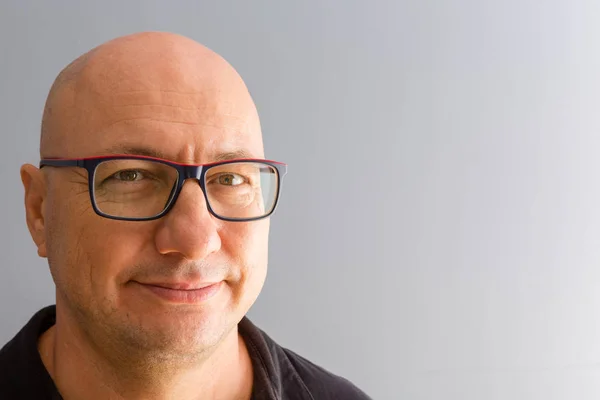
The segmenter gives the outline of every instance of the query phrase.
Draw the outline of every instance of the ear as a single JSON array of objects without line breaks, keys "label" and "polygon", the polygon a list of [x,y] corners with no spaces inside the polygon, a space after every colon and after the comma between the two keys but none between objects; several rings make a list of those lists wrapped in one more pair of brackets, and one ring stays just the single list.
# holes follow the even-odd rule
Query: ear
[{"label": "ear", "polygon": [[22,182],[24,186],[25,194],[24,198],[27,224],[31,235],[37,247],[39,257],[47,257],[45,227],[45,216],[44,203],[46,199],[46,185],[44,177],[41,170],[30,164],[26,164],[21,167],[20,173]]}]

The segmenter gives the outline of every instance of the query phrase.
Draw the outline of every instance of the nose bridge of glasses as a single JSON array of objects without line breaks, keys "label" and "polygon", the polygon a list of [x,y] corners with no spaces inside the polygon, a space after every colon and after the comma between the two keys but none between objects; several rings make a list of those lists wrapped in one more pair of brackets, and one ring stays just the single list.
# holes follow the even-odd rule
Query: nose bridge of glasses
[{"label": "nose bridge of glasses", "polygon": [[203,166],[191,165],[185,165],[187,166],[183,166],[183,178],[184,180],[191,179],[195,179],[199,180],[201,176],[203,168]]}]

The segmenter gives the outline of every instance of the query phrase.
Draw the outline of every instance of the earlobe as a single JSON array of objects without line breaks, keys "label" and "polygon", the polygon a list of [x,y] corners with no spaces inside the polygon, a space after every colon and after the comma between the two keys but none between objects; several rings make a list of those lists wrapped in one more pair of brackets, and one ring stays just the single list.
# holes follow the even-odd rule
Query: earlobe
[{"label": "earlobe", "polygon": [[30,164],[26,164],[21,167],[20,173],[22,182],[24,186],[24,199],[27,225],[33,240],[37,247],[39,257],[47,257],[45,233],[45,219],[44,204],[46,197],[46,187],[41,170]]},{"label": "earlobe", "polygon": [[45,241],[44,242],[38,245],[38,250],[37,252],[39,257],[46,258],[47,258],[46,246]]}]

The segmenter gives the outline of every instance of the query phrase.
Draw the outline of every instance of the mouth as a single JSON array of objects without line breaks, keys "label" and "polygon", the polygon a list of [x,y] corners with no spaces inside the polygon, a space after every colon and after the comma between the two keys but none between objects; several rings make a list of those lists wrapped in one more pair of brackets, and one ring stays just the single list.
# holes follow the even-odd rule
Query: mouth
[{"label": "mouth", "polygon": [[218,293],[223,285],[223,281],[217,282],[194,284],[182,282],[178,283],[144,283],[131,281],[136,285],[165,301],[172,303],[195,304],[204,302],[213,297]]}]

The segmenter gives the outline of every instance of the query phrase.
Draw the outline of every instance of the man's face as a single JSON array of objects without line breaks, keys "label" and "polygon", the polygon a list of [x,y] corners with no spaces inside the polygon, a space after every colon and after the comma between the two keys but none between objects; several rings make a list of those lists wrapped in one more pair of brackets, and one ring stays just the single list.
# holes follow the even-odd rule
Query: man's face
[{"label": "man's face", "polygon": [[[65,309],[89,336],[127,344],[142,351],[174,356],[193,355],[214,345],[237,324],[258,296],[266,277],[269,219],[250,222],[224,222],[209,214],[200,186],[193,179],[186,182],[173,209],[161,219],[143,222],[118,221],[99,217],[91,207],[86,170],[79,168],[44,168],[48,183],[48,194],[44,205],[47,252],[52,274],[57,286],[57,306]],[[108,91],[90,79],[76,96],[74,116],[63,153],[47,156],[79,158],[120,153],[132,148],[153,153],[161,153],[166,158],[178,162],[199,164],[211,162],[225,154],[242,151],[253,157],[263,157],[259,121],[247,98],[237,102],[236,96],[243,97],[243,91],[218,84],[204,85],[198,90],[191,90],[184,84],[170,84],[160,87],[134,83],[125,87],[112,86]],[[159,295],[147,286],[163,284],[197,287],[210,283],[220,283],[210,297],[201,301],[182,302]],[[97,77],[97,70],[89,73]]]}]

